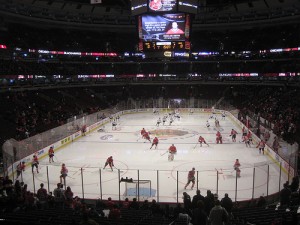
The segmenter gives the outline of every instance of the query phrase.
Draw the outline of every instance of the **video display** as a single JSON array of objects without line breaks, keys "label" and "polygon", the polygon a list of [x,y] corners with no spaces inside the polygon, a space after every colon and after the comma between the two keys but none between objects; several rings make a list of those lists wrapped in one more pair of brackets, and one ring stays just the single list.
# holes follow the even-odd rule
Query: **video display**
[{"label": "video display", "polygon": [[177,0],[148,0],[149,8],[149,12],[168,12],[177,11]]},{"label": "video display", "polygon": [[186,15],[183,13],[178,13],[176,14],[150,15],[141,15],[139,23],[139,35],[141,40],[145,42],[148,41],[186,41],[186,35],[190,36],[189,35],[189,28],[186,28],[186,24],[190,25],[186,21]]}]

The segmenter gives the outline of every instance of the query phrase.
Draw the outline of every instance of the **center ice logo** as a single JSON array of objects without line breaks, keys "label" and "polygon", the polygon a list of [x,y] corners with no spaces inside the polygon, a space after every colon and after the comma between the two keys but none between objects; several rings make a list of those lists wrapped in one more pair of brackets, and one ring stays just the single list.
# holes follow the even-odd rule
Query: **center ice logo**
[{"label": "center ice logo", "polygon": [[114,138],[113,137],[113,135],[104,135],[99,138],[102,140],[106,140]]},{"label": "center ice logo", "polygon": [[183,136],[188,134],[190,132],[181,130],[167,129],[159,129],[157,130],[151,130],[148,132],[152,135],[162,138],[168,138],[178,136]]}]

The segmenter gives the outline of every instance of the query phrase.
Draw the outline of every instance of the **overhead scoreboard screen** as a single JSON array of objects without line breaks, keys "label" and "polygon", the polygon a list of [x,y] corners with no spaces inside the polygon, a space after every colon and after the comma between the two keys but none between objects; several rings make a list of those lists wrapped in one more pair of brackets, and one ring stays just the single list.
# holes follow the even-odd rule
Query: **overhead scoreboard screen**
[{"label": "overhead scoreboard screen", "polygon": [[148,6],[149,12],[176,12],[177,10],[177,0],[148,0]]},{"label": "overhead scoreboard screen", "polygon": [[190,50],[190,40],[191,18],[190,14],[194,14],[197,13],[198,5],[198,0],[132,0],[132,15],[138,15],[138,22],[137,26],[139,35],[139,50],[144,51],[171,50]]},{"label": "overhead scoreboard screen", "polygon": [[189,42],[190,30],[190,18],[188,14],[180,13],[176,13],[174,14],[169,14],[143,15],[139,17],[139,22],[138,26],[139,32],[139,38],[142,43],[141,48],[145,50],[181,49],[186,49],[185,42]]}]

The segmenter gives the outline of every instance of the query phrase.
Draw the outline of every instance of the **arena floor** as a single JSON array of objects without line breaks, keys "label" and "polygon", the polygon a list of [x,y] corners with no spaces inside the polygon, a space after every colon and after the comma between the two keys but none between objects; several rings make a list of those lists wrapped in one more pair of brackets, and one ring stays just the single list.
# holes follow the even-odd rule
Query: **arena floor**
[{"label": "arena floor", "polygon": [[[282,172],[280,180],[279,168],[271,162],[268,156],[259,154],[255,144],[250,148],[246,148],[244,143],[241,143],[241,128],[227,117],[223,120],[220,115],[216,115],[220,122],[220,128],[215,127],[213,119],[209,119],[209,113],[182,114],[180,120],[176,119],[171,126],[156,126],[156,120],[164,114],[157,115],[152,113],[135,113],[121,116],[116,130],[113,131],[110,123],[103,127],[105,132],[96,130],[60,149],[55,154],[55,163],[48,164],[48,158],[40,160],[40,173],[34,175],[36,191],[43,182],[48,189],[47,168],[49,177],[49,190],[53,191],[59,181],[61,163],[65,163],[69,171],[65,185],[70,186],[75,196],[83,197],[82,191],[85,198],[101,198],[106,199],[110,197],[115,200],[119,199],[119,178],[124,177],[143,180],[151,180],[151,199],[155,199],[160,202],[176,202],[178,198],[181,203],[184,190],[193,197],[198,186],[204,196],[208,189],[222,197],[227,193],[234,200],[244,200],[278,192],[282,185],[287,180],[286,174]],[[143,127],[151,133],[151,139],[156,132],[159,139],[158,149],[149,150],[151,144],[140,137],[140,131]],[[188,172],[193,166],[197,170],[198,183],[192,191],[191,185],[184,189]],[[33,179],[30,167],[23,174],[24,182],[28,184],[29,190],[33,190]],[[134,184],[128,184],[127,189],[132,191],[124,195],[126,183],[120,182],[120,189],[121,198],[128,197],[134,189]],[[167,150],[172,143],[178,148],[174,161],[168,161],[168,155]],[[236,179],[236,175],[233,169],[233,164],[237,158],[241,161],[241,177]],[[113,156],[115,167],[113,171],[109,168],[103,169],[104,163],[109,156]],[[223,144],[215,144],[215,134],[218,128],[223,135]],[[196,145],[199,135],[203,136],[210,145],[201,147]],[[238,132],[236,144],[231,142],[230,132],[233,127]],[[149,187],[149,183],[139,185],[146,188],[146,194],[140,189],[141,200],[146,199]],[[210,128],[205,127],[207,119],[210,123]],[[270,164],[269,168],[264,164]]]}]

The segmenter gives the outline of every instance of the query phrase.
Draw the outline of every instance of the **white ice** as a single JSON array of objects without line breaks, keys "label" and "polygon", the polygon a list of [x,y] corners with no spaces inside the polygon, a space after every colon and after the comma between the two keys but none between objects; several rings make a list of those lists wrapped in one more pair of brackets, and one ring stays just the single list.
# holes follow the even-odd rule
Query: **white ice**
[{"label": "white ice", "polygon": [[[124,177],[143,180],[151,180],[151,188],[156,190],[155,195],[149,199],[155,199],[160,202],[177,202],[177,180],[178,182],[178,201],[182,203],[182,194],[185,190],[193,197],[198,186],[204,196],[208,189],[222,198],[226,192],[234,200],[244,200],[258,197],[262,195],[266,196],[279,191],[282,185],[287,179],[285,173],[281,172],[281,180],[278,166],[272,162],[268,156],[259,154],[255,144],[250,148],[246,148],[245,144],[240,142],[241,138],[241,128],[228,117],[223,120],[221,114],[217,116],[220,122],[220,130],[223,136],[223,144],[215,144],[216,129],[214,125],[214,119],[210,119],[207,113],[182,114],[180,120],[175,119],[171,126],[165,125],[155,126],[158,118],[164,116],[151,113],[137,113],[133,114],[122,115],[115,131],[112,130],[111,124],[106,124],[103,132],[94,131],[55,152],[55,163],[49,164],[48,158],[40,159],[40,173],[34,175],[36,191],[43,182],[48,189],[47,167],[49,180],[49,191],[53,191],[59,181],[61,163],[65,163],[69,171],[66,183],[77,196],[88,198],[119,199],[119,178]],[[140,137],[140,131],[142,127],[151,132],[151,140],[154,136],[153,134],[156,130],[165,129],[170,129],[187,132],[182,136],[159,137],[158,149],[149,150],[151,144]],[[184,190],[188,172],[193,167],[197,170],[198,182],[191,191],[191,184]],[[23,175],[24,182],[28,184],[29,190],[33,190],[33,177],[29,166]],[[164,154],[172,143],[178,150],[173,162],[168,161],[168,153]],[[237,178],[232,166],[238,157],[241,164],[241,177]],[[104,163],[109,156],[113,156],[115,167],[113,172],[110,168],[103,169]],[[237,142],[233,143],[229,136],[232,128],[238,130]],[[209,148],[205,144],[201,147],[196,145],[199,135],[203,136],[209,144]],[[120,183],[120,198],[124,200],[125,184]],[[257,167],[253,170],[254,165],[261,162],[270,163],[269,170],[267,165]],[[208,119],[212,127],[208,129],[205,124]],[[217,180],[217,170],[220,175]],[[141,197],[139,200],[145,199]]]}]

